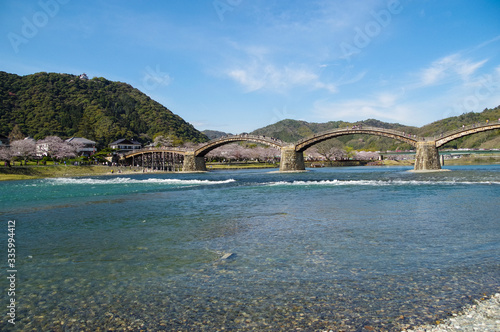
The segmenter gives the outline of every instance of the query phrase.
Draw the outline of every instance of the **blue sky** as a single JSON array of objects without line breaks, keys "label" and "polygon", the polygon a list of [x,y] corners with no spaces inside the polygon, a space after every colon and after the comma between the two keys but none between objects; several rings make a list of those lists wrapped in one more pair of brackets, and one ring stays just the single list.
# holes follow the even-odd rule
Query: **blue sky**
[{"label": "blue sky", "polygon": [[211,129],[234,133],[248,132],[287,118],[315,122],[364,120],[370,118],[419,126],[447,117],[500,106],[500,2],[496,0],[348,0],[211,0],[103,1],[51,0],[31,1],[3,0],[0,4],[0,70],[21,75],[43,72],[81,74],[129,83],[180,116],[200,130]]}]

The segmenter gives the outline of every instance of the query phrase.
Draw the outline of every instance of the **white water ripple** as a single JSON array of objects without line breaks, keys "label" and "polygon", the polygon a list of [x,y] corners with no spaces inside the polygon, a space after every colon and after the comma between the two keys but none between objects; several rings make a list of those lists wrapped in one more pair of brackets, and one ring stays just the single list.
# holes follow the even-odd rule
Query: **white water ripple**
[{"label": "white water ripple", "polygon": [[208,185],[225,184],[234,182],[237,180],[231,179],[218,181],[193,179],[188,180],[186,179],[166,179],[158,178],[138,179],[134,179],[126,177],[121,178],[106,179],[84,178],[61,178],[47,179],[46,183],[53,185],[72,185],[76,184],[81,185],[109,185],[132,184],[149,184],[172,185]]},{"label": "white water ripple", "polygon": [[391,180],[387,181],[377,180],[321,180],[319,181],[295,181],[289,182],[285,181],[273,182],[267,184],[270,186],[410,186],[433,185],[500,185],[500,181],[456,181],[452,180],[446,181],[422,181],[412,180],[408,181],[400,180]]}]

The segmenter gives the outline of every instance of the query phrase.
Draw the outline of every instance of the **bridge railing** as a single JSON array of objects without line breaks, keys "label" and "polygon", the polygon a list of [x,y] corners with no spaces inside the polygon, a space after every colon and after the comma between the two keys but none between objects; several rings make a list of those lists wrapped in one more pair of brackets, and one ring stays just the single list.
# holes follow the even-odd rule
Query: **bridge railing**
[{"label": "bridge railing", "polygon": [[490,125],[500,124],[500,119],[498,120],[491,121],[485,122],[479,122],[468,125],[463,125],[463,126],[456,129],[445,132],[433,137],[433,140],[437,140],[457,134],[468,130],[487,127],[492,126]]},{"label": "bridge railing", "polygon": [[304,138],[295,143],[299,145],[312,139],[326,135],[330,134],[346,132],[350,134],[359,130],[361,135],[365,131],[373,131],[391,134],[409,139],[415,141],[422,140],[423,138],[411,133],[407,133],[405,132],[392,129],[388,129],[376,127],[366,126],[360,125],[356,125],[351,127],[334,129],[314,134],[314,135]]},{"label": "bridge railing", "polygon": [[279,139],[273,137],[262,135],[240,134],[238,135],[230,135],[224,136],[211,140],[203,145],[198,146],[196,149],[197,150],[203,149],[205,147],[220,143],[221,142],[242,140],[259,141],[267,142],[274,145],[281,147],[287,144]]},{"label": "bridge railing", "polygon": [[176,147],[146,147],[144,148],[135,150],[125,153],[124,156],[126,157],[130,155],[139,153],[156,152],[172,151],[173,152],[186,152],[187,150],[186,148]]},{"label": "bridge railing", "polygon": [[200,145],[194,148],[194,152],[196,156],[202,156],[214,149],[225,144],[228,144],[232,142],[243,141],[251,141],[268,145],[273,146],[279,149],[286,145],[286,143],[277,138],[261,135],[241,134],[239,135],[233,135],[223,136],[212,140],[202,145]]},{"label": "bridge railing", "polygon": [[262,135],[240,134],[236,135],[230,135],[219,137],[208,142],[207,143],[206,145],[213,143],[234,139],[252,139],[273,142],[277,145],[281,145],[286,144],[281,140],[273,137]]}]

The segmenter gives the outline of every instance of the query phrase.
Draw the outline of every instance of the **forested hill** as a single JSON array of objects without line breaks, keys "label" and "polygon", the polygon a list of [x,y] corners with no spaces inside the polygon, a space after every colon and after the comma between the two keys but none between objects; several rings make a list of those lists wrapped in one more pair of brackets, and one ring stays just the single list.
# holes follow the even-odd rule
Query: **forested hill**
[{"label": "forested hill", "polygon": [[128,84],[110,81],[103,78],[86,79],[88,78],[68,74],[40,73],[24,76],[0,72],[0,134],[7,137],[17,123],[23,134],[39,139],[47,136],[54,135],[64,138],[75,136],[81,136],[98,142],[102,147],[119,138],[134,138],[144,142],[152,140],[155,135],[169,136],[179,141],[206,142],[207,137],[177,115]]},{"label": "forested hill", "polygon": [[320,132],[362,124],[366,126],[370,126],[382,128],[392,129],[409,132],[417,128],[396,124],[386,123],[378,120],[370,119],[353,123],[342,121],[332,121],[324,123],[314,123],[303,121],[286,119],[260,129],[253,131],[252,134],[259,135],[263,135],[275,137],[287,142],[294,142]]}]

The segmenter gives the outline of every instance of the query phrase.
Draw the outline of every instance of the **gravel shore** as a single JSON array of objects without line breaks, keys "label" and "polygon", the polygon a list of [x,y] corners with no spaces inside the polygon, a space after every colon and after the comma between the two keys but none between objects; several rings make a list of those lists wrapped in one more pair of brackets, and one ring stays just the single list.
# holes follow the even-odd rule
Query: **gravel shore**
[{"label": "gravel shore", "polygon": [[500,331],[500,293],[497,293],[488,299],[466,307],[464,309],[460,314],[455,314],[440,324],[432,326],[428,325],[421,326],[417,328],[405,330],[402,332],[450,332],[454,331],[467,332],[496,332]]}]

